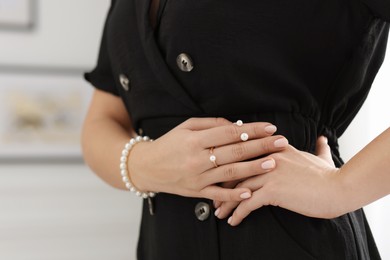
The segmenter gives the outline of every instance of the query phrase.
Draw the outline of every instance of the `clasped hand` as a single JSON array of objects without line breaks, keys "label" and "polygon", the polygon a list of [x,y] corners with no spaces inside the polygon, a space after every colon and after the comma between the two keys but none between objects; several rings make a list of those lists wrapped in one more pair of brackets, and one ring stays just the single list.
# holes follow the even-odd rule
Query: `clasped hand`
[{"label": "clasped hand", "polygon": [[235,226],[241,223],[243,219],[253,211],[263,206],[269,205],[282,207],[310,217],[327,218],[333,218],[343,214],[343,209],[337,206],[336,200],[338,196],[336,195],[342,193],[339,177],[340,177],[339,169],[335,167],[327,141],[326,137],[321,137],[317,139],[316,155],[300,151],[289,145],[282,151],[271,154],[269,157],[275,160],[275,167],[269,173],[251,177],[243,181],[238,182],[236,181],[223,183],[222,187],[245,187],[250,188],[253,193],[252,197],[240,203],[229,201],[220,202],[215,200],[214,204],[216,208],[215,215],[221,219],[228,217],[231,212],[234,211],[232,215],[228,220],[229,225]]},{"label": "clasped hand", "polygon": [[[320,139],[316,156],[299,151],[288,145],[288,141],[283,136],[275,135],[276,127],[269,123],[261,122],[249,123],[239,126],[223,118],[190,118],[153,142],[141,143],[134,147],[129,157],[128,164],[129,171],[133,182],[138,189],[159,192],[165,192],[190,197],[200,197],[214,200],[217,207],[216,214],[218,218],[225,218],[234,210],[233,216],[229,220],[230,225],[237,225],[252,211],[264,205],[284,206],[292,210],[296,209],[301,210],[299,205],[302,196],[313,196],[314,192],[306,187],[307,191],[296,194],[295,190],[311,185],[310,181],[316,181],[311,176],[323,176],[337,170],[332,163],[329,149],[324,138]],[[244,142],[240,139],[243,132],[250,136],[248,141]],[[216,166],[210,159],[210,148],[216,159]],[[317,203],[317,198],[313,197],[310,203]]]}]

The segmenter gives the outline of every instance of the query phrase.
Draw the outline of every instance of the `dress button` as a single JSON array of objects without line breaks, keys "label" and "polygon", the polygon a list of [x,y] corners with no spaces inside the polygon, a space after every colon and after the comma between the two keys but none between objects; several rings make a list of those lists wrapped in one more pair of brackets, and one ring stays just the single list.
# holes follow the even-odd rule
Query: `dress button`
[{"label": "dress button", "polygon": [[126,75],[122,74],[119,75],[119,80],[121,85],[125,91],[129,91],[129,87],[130,83],[128,77]]},{"label": "dress button", "polygon": [[210,213],[210,208],[209,204],[208,204],[204,202],[200,202],[196,204],[195,210],[195,214],[198,220],[202,221],[206,220],[209,217]]},{"label": "dress button", "polygon": [[177,60],[176,58],[177,65],[181,71],[186,72],[191,72],[194,67],[193,61],[189,55],[185,53],[180,53],[182,54],[178,55]]}]

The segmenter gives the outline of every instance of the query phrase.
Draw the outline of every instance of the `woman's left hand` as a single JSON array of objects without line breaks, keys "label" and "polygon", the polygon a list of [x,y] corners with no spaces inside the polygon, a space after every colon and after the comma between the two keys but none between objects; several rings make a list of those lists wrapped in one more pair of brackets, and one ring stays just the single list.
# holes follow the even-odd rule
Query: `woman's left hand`
[{"label": "woman's left hand", "polygon": [[[265,174],[255,176],[241,182],[237,186],[242,187],[246,187],[252,190],[253,194],[251,198],[241,202],[231,202],[215,203],[218,207],[215,213],[218,218],[225,218],[234,210],[233,215],[229,218],[228,223],[233,226],[240,224],[245,217],[255,210],[263,206],[269,205],[282,207],[310,217],[329,218],[335,217],[341,215],[342,211],[335,202],[338,196],[342,191],[340,187],[338,179],[339,175],[339,169],[335,167],[331,157],[330,149],[324,136],[317,139],[317,146],[316,155],[300,151],[291,146],[283,151],[269,155],[275,162],[273,170]],[[232,186],[232,183],[227,183],[226,186]]]}]

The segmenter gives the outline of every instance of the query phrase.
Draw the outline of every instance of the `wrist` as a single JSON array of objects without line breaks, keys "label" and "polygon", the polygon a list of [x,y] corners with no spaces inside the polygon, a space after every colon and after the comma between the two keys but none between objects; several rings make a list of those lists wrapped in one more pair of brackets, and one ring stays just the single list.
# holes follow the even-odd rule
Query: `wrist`
[{"label": "wrist", "polygon": [[328,195],[330,199],[329,199],[331,206],[330,214],[332,218],[338,217],[352,211],[350,207],[349,194],[349,190],[348,179],[341,168],[335,168],[329,176],[330,178],[330,187],[329,191],[330,191]]},{"label": "wrist", "polygon": [[138,136],[134,138],[131,138],[129,142],[125,144],[120,160],[120,168],[121,172],[122,180],[127,188],[132,192],[134,192],[137,196],[142,197],[145,199],[150,197],[154,197],[155,193],[145,189],[146,190],[141,190],[139,187],[134,184],[134,177],[131,173],[129,169],[129,159],[132,151],[135,146],[138,146],[139,143],[146,143],[151,142],[150,138],[146,136],[142,137],[143,136]]},{"label": "wrist", "polygon": [[142,191],[156,190],[153,184],[152,178],[149,176],[149,172],[147,158],[147,152],[149,149],[149,144],[151,144],[147,142],[143,142],[134,146],[130,154],[129,154],[127,162],[128,172],[133,184],[137,190]]}]

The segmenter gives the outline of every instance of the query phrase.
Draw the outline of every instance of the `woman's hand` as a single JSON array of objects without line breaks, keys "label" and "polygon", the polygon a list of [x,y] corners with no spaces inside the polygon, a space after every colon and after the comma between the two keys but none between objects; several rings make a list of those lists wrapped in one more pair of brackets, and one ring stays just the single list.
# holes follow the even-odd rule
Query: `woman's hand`
[{"label": "woman's hand", "polygon": [[251,198],[240,203],[232,202],[223,202],[216,211],[216,215],[221,219],[227,217],[235,207],[233,215],[229,218],[228,222],[233,226],[237,225],[248,215],[253,211],[265,205],[279,206],[299,213],[305,215],[313,217],[330,218],[335,217],[341,212],[336,203],[337,196],[341,193],[339,182],[339,169],[335,168],[334,164],[331,158],[330,148],[327,144],[326,138],[322,137],[317,140],[317,156],[297,150],[291,146],[280,152],[269,155],[275,160],[275,168],[268,173],[252,177],[238,184],[237,187],[246,187],[251,189],[253,193]]},{"label": "woman's hand", "polygon": [[[242,180],[252,176],[262,174],[268,171],[269,157],[246,162],[241,161],[284,150],[287,145],[287,140],[281,136],[271,136],[277,128],[269,123],[250,123],[239,126],[221,118],[193,118],[184,122],[153,142],[143,142],[136,145],[131,151],[128,162],[128,166],[132,181],[138,189],[170,193],[191,197],[201,197],[224,201],[239,201],[251,197],[251,190],[247,187],[237,187],[233,189],[220,187],[216,184],[235,180]],[[216,168],[210,160],[210,147],[215,147],[213,153],[216,157],[216,163],[220,166]],[[248,133],[249,141],[243,142],[240,137],[242,133]]]}]

